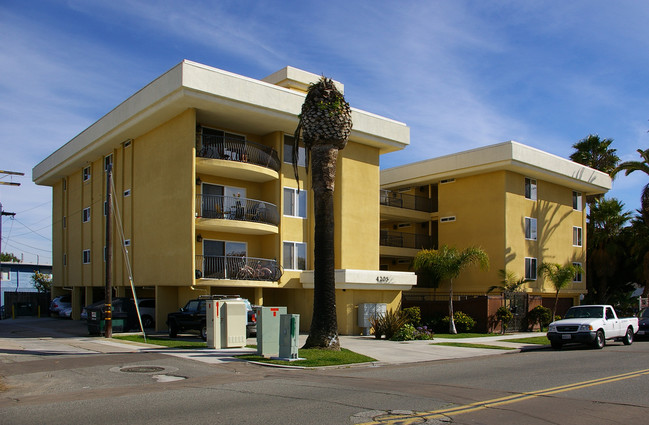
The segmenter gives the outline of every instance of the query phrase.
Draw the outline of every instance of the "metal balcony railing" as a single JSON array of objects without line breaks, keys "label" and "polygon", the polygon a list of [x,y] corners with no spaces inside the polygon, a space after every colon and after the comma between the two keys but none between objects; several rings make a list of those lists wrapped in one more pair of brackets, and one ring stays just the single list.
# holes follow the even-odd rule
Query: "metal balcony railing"
[{"label": "metal balcony railing", "polygon": [[197,146],[197,154],[199,157],[206,158],[228,160],[253,164],[262,166],[276,171],[280,171],[281,163],[277,151],[269,146],[245,140],[235,139],[231,139],[226,137],[211,135],[203,135],[200,146]]},{"label": "metal balcony railing", "polygon": [[196,195],[196,208],[197,216],[203,218],[222,219],[237,220],[279,225],[279,213],[276,205],[266,202],[257,200],[238,197],[217,195]]},{"label": "metal balcony railing", "polygon": [[417,249],[436,249],[436,247],[432,237],[427,235],[399,232],[396,231],[380,230],[380,245],[384,246]]},{"label": "metal balcony railing", "polygon": [[387,190],[380,190],[380,204],[383,205],[414,210],[419,211],[433,213],[431,212],[436,212],[436,207],[433,202],[434,200],[430,198],[417,196],[408,194],[403,194],[398,192]]},{"label": "metal balcony railing", "polygon": [[274,260],[250,257],[232,256],[212,256],[196,255],[195,275],[196,279],[219,279],[242,280],[275,281],[279,281],[283,273],[281,266]]}]

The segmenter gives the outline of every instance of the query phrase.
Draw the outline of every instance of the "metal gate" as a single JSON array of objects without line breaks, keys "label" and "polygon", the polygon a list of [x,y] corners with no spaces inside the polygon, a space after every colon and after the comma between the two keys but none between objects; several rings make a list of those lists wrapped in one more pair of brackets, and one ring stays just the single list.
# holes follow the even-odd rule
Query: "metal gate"
[{"label": "metal gate", "polygon": [[528,309],[528,294],[521,292],[512,292],[507,294],[502,294],[505,298],[505,305],[509,308],[513,315],[513,317],[508,326],[507,329],[511,331],[525,331],[525,319]]}]

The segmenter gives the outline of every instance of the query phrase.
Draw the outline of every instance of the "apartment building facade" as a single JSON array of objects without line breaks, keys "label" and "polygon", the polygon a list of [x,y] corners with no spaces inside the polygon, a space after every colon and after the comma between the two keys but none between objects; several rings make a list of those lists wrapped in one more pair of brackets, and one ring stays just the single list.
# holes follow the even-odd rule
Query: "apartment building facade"
[{"label": "apartment building facade", "polygon": [[[111,266],[116,295],[129,296],[131,275],[138,297],[156,298],[156,328],[164,330],[166,315],[197,296],[207,294],[239,294],[257,305],[286,305],[289,312],[301,314],[301,330],[309,329],[313,299],[313,204],[310,179],[304,166],[304,148],[300,148],[299,187],[291,163],[294,131],[308,85],[320,77],[288,66],[260,81],[189,61],[183,61],[121,104],[33,168],[33,181],[53,188],[53,296],[71,290],[74,317],[78,317],[82,306],[103,298],[106,270],[106,194],[110,187],[114,200],[111,212],[115,218],[111,240]],[[404,124],[353,108],[352,115],[354,127],[347,147],[339,153],[335,198],[335,224],[337,311],[341,334],[358,334],[357,309],[360,303],[385,303],[394,308],[400,304],[402,292],[417,283],[413,273],[379,271],[379,155],[402,149],[409,144],[409,128]],[[114,185],[107,187],[107,169],[111,168]]]},{"label": "apartment building facade", "polygon": [[[538,304],[553,305],[555,292],[550,282],[538,274],[538,268],[543,262],[580,264],[585,270],[586,258],[586,195],[606,193],[611,187],[611,178],[604,173],[516,142],[508,142],[383,170],[381,174],[381,231],[380,268],[386,270],[410,270],[411,261],[420,248],[435,249],[444,244],[462,249],[471,246],[479,246],[489,254],[490,271],[469,268],[454,281],[455,299],[459,301],[482,297],[480,308],[483,324],[502,303],[499,299],[489,301],[488,288],[500,284],[499,270],[507,270],[529,280],[523,287],[524,301],[517,313],[521,315]],[[448,299],[448,282],[435,289],[421,280],[418,285],[404,294],[404,303],[426,304],[437,303],[437,310],[443,309]],[[562,306],[579,304],[580,296],[586,293],[586,274],[576,275],[571,284],[560,292]]]}]

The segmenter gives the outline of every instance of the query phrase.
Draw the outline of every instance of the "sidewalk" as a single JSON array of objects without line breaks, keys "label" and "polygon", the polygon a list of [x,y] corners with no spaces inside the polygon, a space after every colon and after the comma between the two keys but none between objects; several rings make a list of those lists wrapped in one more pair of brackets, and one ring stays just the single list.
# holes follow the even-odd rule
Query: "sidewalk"
[{"label": "sidewalk", "polygon": [[[254,349],[247,348],[214,350],[210,349],[170,349],[158,346],[133,343],[88,336],[85,322],[53,318],[43,318],[39,319],[29,317],[13,319],[0,320],[0,362],[5,355],[24,352],[26,359],[35,355],[77,355],[103,353],[143,352],[151,351],[213,364],[236,360],[234,356],[246,353],[256,353]],[[398,341],[378,340],[371,336],[340,336],[341,347],[376,359],[375,365],[399,364],[515,353],[525,350],[543,349],[549,346],[502,341],[512,339],[543,335],[539,333],[518,333],[474,338],[452,339],[437,338],[427,341]],[[494,345],[513,348],[513,350],[440,346],[435,343],[452,342]],[[300,346],[304,345],[307,335],[300,335]],[[247,345],[256,345],[256,338],[250,338]]]}]

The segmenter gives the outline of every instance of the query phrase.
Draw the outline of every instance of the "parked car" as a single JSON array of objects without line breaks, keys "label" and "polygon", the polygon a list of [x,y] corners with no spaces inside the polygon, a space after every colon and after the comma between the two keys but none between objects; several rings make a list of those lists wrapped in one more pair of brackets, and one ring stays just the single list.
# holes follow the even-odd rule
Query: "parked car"
[{"label": "parked car", "polygon": [[[142,319],[142,323],[144,328],[151,328],[155,327],[155,299],[151,298],[144,298],[142,299],[138,299],[138,305],[140,313]],[[81,320],[87,320],[88,316],[88,309],[100,307],[104,305],[106,301],[102,300],[95,303],[89,305],[83,308],[80,316]],[[139,328],[139,322],[136,327]]]},{"label": "parked car", "polygon": [[71,307],[71,295],[64,295],[62,296],[58,296],[54,298],[51,302],[49,307],[50,313],[54,314],[59,315],[60,310],[67,307]]},{"label": "parked car", "polygon": [[72,307],[70,306],[66,307],[60,308],[58,313],[59,317],[61,317],[71,319]]},{"label": "parked car", "polygon": [[177,337],[178,333],[185,331],[198,331],[203,340],[207,340],[206,315],[206,301],[213,299],[222,299],[241,300],[246,304],[247,315],[246,338],[256,334],[256,315],[253,307],[248,300],[237,295],[213,295],[191,300],[177,312],[169,313],[167,319],[167,323],[169,331],[169,337],[173,338]]},{"label": "parked car", "polygon": [[566,313],[563,320],[559,320],[549,324],[547,335],[553,349],[560,349],[564,343],[581,343],[591,345],[595,348],[602,349],[608,340],[622,341],[626,345],[632,344],[634,335],[638,328],[638,317],[619,318],[611,305],[583,305],[571,307]]},{"label": "parked car", "polygon": [[649,338],[649,307],[641,310],[638,314],[638,318],[639,322],[638,326],[638,330],[636,333],[637,336],[643,338]]}]

